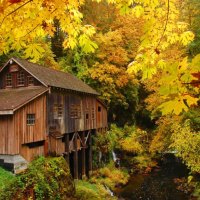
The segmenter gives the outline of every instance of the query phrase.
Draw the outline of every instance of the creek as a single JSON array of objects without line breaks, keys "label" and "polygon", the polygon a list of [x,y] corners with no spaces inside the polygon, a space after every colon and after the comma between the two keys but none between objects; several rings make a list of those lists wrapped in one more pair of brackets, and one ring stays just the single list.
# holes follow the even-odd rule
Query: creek
[{"label": "creek", "polygon": [[186,167],[172,154],[166,154],[155,169],[153,169],[151,173],[147,174],[132,174],[127,185],[121,188],[117,188],[116,193],[120,200],[189,200],[190,195],[176,189],[177,185],[174,183],[174,179],[180,178],[187,177],[188,171]]}]

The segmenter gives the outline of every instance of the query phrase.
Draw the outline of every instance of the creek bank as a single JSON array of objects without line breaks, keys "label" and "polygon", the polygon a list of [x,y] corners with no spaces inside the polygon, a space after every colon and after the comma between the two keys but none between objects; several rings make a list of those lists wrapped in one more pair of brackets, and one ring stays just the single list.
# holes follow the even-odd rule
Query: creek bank
[{"label": "creek bank", "polygon": [[140,200],[138,199],[145,200],[187,200],[191,199],[191,193],[185,193],[177,189],[178,186],[175,182],[176,179],[186,178],[189,172],[185,165],[180,162],[173,154],[167,154],[158,162],[158,166],[154,168],[150,173],[146,174],[131,174],[128,183],[123,187],[116,187],[115,193],[119,198],[119,200]]}]

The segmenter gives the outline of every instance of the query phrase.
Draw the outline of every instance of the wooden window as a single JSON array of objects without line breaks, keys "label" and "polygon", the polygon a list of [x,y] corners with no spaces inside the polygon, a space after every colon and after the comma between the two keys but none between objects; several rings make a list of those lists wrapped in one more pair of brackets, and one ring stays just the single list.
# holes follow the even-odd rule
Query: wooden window
[{"label": "wooden window", "polygon": [[25,82],[24,75],[24,71],[23,73],[22,71],[18,73],[17,76],[17,85],[20,86],[24,86]]},{"label": "wooden window", "polygon": [[59,119],[63,117],[63,108],[62,104],[54,104],[53,111],[54,119]]},{"label": "wooden window", "polygon": [[76,104],[71,104],[70,109],[70,117],[73,118],[81,118],[81,106]]},{"label": "wooden window", "polygon": [[88,121],[89,117],[89,113],[86,113],[85,117]]},{"label": "wooden window", "polygon": [[6,87],[11,87],[12,85],[12,74],[11,73],[7,73],[6,76],[6,82],[5,80]]},{"label": "wooden window", "polygon": [[34,85],[34,78],[32,76],[28,76],[27,79],[28,86],[29,85]]},{"label": "wooden window", "polygon": [[34,125],[35,123],[35,114],[27,114],[27,125]]}]

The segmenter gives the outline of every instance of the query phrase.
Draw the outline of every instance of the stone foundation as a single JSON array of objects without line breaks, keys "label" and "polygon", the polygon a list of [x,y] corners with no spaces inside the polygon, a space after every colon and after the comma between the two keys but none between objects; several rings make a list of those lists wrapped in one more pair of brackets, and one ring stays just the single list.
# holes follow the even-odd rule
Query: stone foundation
[{"label": "stone foundation", "polygon": [[3,168],[13,172],[13,173],[17,174],[23,171],[27,168],[28,163],[22,156],[18,155],[0,155],[0,166],[3,167]]}]

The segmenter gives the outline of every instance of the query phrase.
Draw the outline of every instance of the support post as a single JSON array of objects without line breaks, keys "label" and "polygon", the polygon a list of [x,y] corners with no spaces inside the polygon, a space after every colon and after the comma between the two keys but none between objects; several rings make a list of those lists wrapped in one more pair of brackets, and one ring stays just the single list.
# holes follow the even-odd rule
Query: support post
[{"label": "support post", "polygon": [[89,172],[93,171],[92,170],[92,133],[90,130],[89,141]]},{"label": "support post", "polygon": [[65,137],[65,147],[66,157],[65,158],[69,165],[70,165],[69,160],[69,152],[70,154],[69,149],[69,134],[66,134]]},{"label": "support post", "polygon": [[82,153],[82,176],[85,176],[86,174],[86,165],[85,150],[85,145],[86,147],[85,140],[85,132],[82,132],[81,139],[82,139],[82,143],[84,144],[82,148],[81,155]]},{"label": "support post", "polygon": [[77,133],[73,133],[75,134],[74,141],[74,179],[78,179],[78,157],[77,142]]}]

